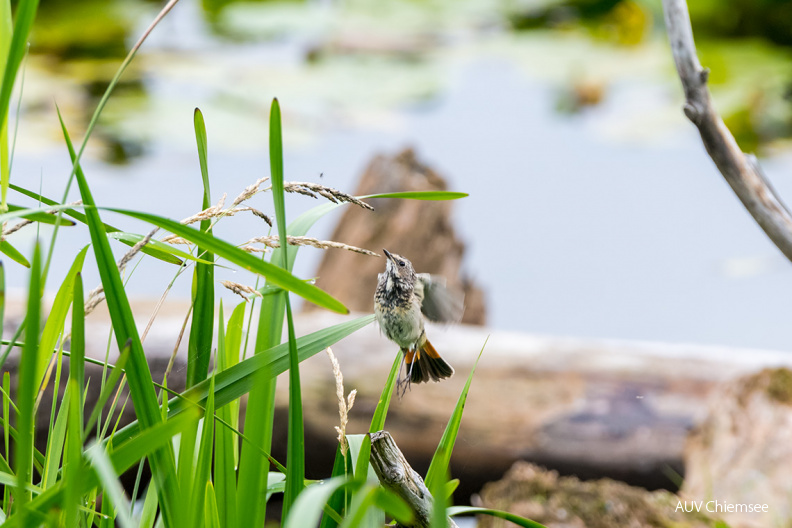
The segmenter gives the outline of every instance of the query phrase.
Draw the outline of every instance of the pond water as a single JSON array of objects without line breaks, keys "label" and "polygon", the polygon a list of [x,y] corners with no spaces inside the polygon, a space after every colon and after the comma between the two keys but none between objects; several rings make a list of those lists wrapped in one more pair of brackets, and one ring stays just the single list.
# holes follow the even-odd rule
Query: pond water
[{"label": "pond water", "polygon": [[[213,200],[226,191],[231,198],[268,171],[266,124],[271,97],[278,96],[284,113],[285,163],[288,180],[315,181],[350,192],[369,159],[377,153],[394,153],[408,145],[449,180],[450,188],[471,194],[455,204],[455,221],[468,248],[464,268],[487,292],[489,324],[494,328],[537,333],[791,349],[792,269],[741,206],[704,151],[696,131],[681,113],[682,93],[661,34],[632,49],[616,47],[576,32],[509,33],[478,11],[483,2],[466,2],[455,20],[447,21],[448,8],[413,19],[413,9],[378,14],[362,7],[340,17],[337,4],[235,4],[213,21],[194,3],[180,3],[145,44],[85,155],[84,167],[98,204],[147,210],[180,219],[196,212],[202,196],[192,125],[193,108],[202,108],[208,129]],[[85,71],[104,79],[118,59],[58,60],[35,54],[28,63],[13,171],[16,182],[31,188],[58,189],[49,196],[59,198],[70,167],[51,102],[58,101],[77,139],[97,99],[87,96]],[[781,196],[792,196],[792,155],[780,142],[765,150],[763,166]],[[147,261],[130,278],[136,294],[158,297],[174,273],[169,266]],[[65,229],[59,242],[51,284],[56,284],[76,252],[88,239],[85,230]],[[260,222],[239,217],[221,222],[215,233],[237,242],[262,233]],[[560,111],[572,93],[590,88],[603,96],[600,103],[575,112]],[[295,273],[311,277],[320,257],[318,251],[303,249]],[[151,17],[149,3],[130,15],[133,41]],[[306,197],[288,197],[290,218],[316,204]],[[310,234],[328,238],[336,218],[328,217]],[[8,281],[21,291],[28,273],[12,268]],[[777,62],[757,64],[757,74],[775,79]],[[22,250],[29,248],[36,233],[21,231],[14,240]],[[170,295],[187,299],[190,281],[181,278]],[[252,283],[253,278],[221,270],[217,277]],[[271,213],[269,194],[262,194],[251,204]],[[110,222],[137,233],[145,228],[114,217]],[[732,90],[716,91],[716,100],[728,109]],[[87,274],[86,285],[98,283],[98,276]]]}]

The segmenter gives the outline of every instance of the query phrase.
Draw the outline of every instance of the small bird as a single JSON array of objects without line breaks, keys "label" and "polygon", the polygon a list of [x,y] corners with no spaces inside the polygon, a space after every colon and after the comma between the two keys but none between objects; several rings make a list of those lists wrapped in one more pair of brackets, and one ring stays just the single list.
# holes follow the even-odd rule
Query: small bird
[{"label": "small bird", "polygon": [[405,383],[402,395],[409,387],[411,382],[418,383],[441,380],[453,376],[454,370],[438,353],[425,336],[424,317],[433,322],[459,322],[464,308],[462,293],[445,287],[444,278],[423,274],[416,274],[409,259],[382,249],[387,259],[385,272],[378,275],[378,283],[374,297],[375,315],[381,329],[389,339],[399,345],[407,366],[405,378],[398,383]]}]

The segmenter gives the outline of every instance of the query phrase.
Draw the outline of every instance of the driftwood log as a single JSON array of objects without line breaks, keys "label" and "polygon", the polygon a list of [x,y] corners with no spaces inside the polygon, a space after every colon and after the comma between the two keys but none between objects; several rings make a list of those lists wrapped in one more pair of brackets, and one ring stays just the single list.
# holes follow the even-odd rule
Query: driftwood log
[{"label": "driftwood log", "polygon": [[[414,522],[409,526],[416,528],[429,528],[431,523],[433,507],[433,499],[423,480],[419,474],[413,470],[391,436],[387,431],[379,431],[371,434],[371,447],[370,462],[382,486],[404,499],[414,513]],[[448,528],[458,528],[456,524],[452,519],[448,517]]]},{"label": "driftwood log", "polygon": [[698,127],[705,148],[721,173],[750,214],[785,256],[792,261],[792,215],[765,177],[755,157],[744,154],[714,107],[707,84],[709,70],[702,67],[697,56],[687,4],[685,0],[663,0],[664,16],[672,53],[685,94],[684,114]]},{"label": "driftwood log", "polygon": [[[516,460],[528,460],[566,474],[573,473],[586,480],[606,476],[652,489],[673,485],[666,475],[669,466],[682,473],[683,450],[688,432],[707,417],[707,398],[719,383],[769,367],[792,366],[792,356],[787,352],[693,345],[567,338],[488,330],[481,327],[462,325],[449,329],[431,328],[434,345],[445,352],[458,374],[444,382],[416,385],[402,398],[393,398],[386,423],[409,462],[420,474],[426,470],[472,366],[489,335],[487,344],[474,376],[451,463],[450,475],[461,480],[453,501],[465,504],[486,482],[498,480]],[[346,430],[350,434],[366,432],[397,350],[372,324],[333,346],[343,372],[346,392],[358,390]],[[326,354],[318,354],[301,364],[309,478],[325,478],[330,472],[337,444],[335,428],[339,423],[334,376]],[[161,381],[189,305],[169,302],[156,321],[144,343],[153,377]],[[104,304],[87,320],[87,355],[103,359],[109,322]],[[273,456],[285,460],[288,384],[285,379],[278,386]],[[351,319],[320,311],[297,315],[297,335],[304,335]],[[177,390],[185,383],[185,342],[169,378],[169,386]],[[137,302],[134,312],[145,315],[152,313],[154,303]],[[125,405],[122,425],[134,418],[133,405]],[[102,372],[86,369],[92,387]],[[41,412],[41,431],[46,431],[49,412]],[[21,306],[8,305],[9,313],[25,313]],[[42,400],[41,409],[49,409],[50,390]],[[38,446],[45,446],[46,438],[41,435]],[[6,367],[13,368],[13,356]]]}]

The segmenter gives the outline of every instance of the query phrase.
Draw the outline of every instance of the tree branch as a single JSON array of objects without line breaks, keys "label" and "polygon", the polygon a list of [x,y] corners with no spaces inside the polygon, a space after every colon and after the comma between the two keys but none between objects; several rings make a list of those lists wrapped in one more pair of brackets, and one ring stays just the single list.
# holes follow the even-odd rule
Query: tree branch
[{"label": "tree branch", "polygon": [[[411,527],[418,528],[429,528],[432,516],[433,499],[419,474],[413,470],[387,431],[371,432],[371,449],[370,462],[382,486],[394,492],[406,501],[413,511],[415,520]],[[448,517],[448,528],[458,528],[455,522]]]},{"label": "tree branch", "polygon": [[760,169],[755,157],[746,155],[741,151],[734,138],[713,106],[707,84],[709,71],[702,68],[697,57],[686,0],[663,0],[666,27],[673,55],[686,97],[685,114],[698,128],[705,148],[721,173],[745,207],[768,236],[787,258],[792,262],[792,215],[771,186]]}]

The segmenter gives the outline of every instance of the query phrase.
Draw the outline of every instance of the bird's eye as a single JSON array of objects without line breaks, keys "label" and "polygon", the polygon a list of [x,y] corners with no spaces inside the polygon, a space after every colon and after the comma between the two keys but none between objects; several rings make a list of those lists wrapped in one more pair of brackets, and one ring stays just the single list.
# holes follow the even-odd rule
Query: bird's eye
[{"label": "bird's eye", "polygon": [[399,263],[400,267],[404,267],[405,266],[405,262],[402,260],[400,260]]}]

